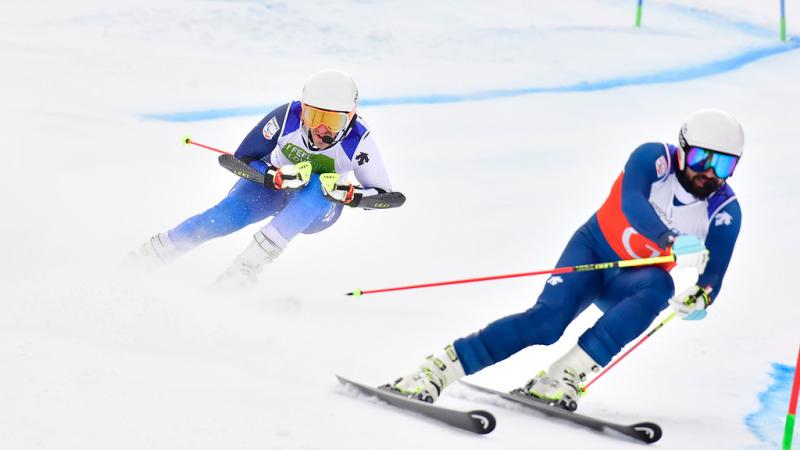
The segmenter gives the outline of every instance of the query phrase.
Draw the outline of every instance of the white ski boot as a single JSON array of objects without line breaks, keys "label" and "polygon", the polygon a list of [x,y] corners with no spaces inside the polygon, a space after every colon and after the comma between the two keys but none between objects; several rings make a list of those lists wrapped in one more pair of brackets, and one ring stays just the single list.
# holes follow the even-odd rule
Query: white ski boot
[{"label": "white ski boot", "polygon": [[576,410],[578,401],[583,392],[581,383],[586,382],[587,373],[599,371],[599,365],[582,349],[577,345],[561,358],[552,364],[547,372],[542,371],[525,385],[525,387],[516,391],[571,411]]},{"label": "white ski boot", "polygon": [[230,267],[217,278],[214,288],[247,288],[256,285],[258,275],[262,271],[265,264],[269,264],[280,255],[282,249],[266,236],[262,231],[258,231],[249,245],[233,262]]},{"label": "white ski boot", "polygon": [[400,378],[391,383],[381,386],[381,388],[389,390],[430,403],[434,403],[446,387],[465,375],[463,368],[452,345],[447,345],[444,353],[437,356],[429,355],[415,372]]},{"label": "white ski boot", "polygon": [[167,232],[162,232],[151,237],[141,245],[138,251],[133,251],[128,254],[128,259],[123,263],[123,267],[146,270],[154,270],[160,267],[164,266],[178,258],[178,257],[184,253],[177,250],[170,240]]}]

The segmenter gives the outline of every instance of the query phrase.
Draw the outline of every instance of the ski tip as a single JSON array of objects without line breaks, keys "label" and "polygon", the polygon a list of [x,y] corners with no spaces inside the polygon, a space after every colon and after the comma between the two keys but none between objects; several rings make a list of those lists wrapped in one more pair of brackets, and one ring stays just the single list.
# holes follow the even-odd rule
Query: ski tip
[{"label": "ski tip", "polygon": [[348,292],[346,295],[350,296],[359,297],[362,295],[362,291],[360,290],[355,290],[351,292]]},{"label": "ski tip", "polygon": [[496,425],[496,420],[494,416],[490,413],[486,411],[482,410],[474,410],[468,412],[474,423],[478,426],[475,431],[480,434],[487,434],[491,432],[495,429]]},{"label": "ski tip", "polygon": [[642,422],[630,426],[631,429],[636,432],[636,433],[642,441],[649,444],[657,442],[662,436],[662,431],[659,425],[649,422]]},{"label": "ski tip", "polygon": [[184,135],[186,136],[181,137],[181,143],[185,145],[189,145],[191,142],[191,137],[188,135]]}]

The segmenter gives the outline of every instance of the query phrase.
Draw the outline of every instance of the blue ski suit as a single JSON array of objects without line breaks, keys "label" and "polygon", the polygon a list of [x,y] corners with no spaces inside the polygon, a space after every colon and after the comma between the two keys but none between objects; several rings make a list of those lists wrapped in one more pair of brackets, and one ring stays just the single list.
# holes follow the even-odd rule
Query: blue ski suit
[{"label": "blue ski suit", "polygon": [[246,226],[270,218],[274,218],[261,229],[271,241],[283,249],[299,233],[309,234],[321,231],[333,225],[342,213],[343,205],[329,200],[322,193],[319,174],[333,172],[346,174],[352,171],[365,190],[366,195],[392,190],[375,143],[365,122],[357,115],[341,141],[323,150],[314,150],[308,143],[308,137],[301,125],[301,102],[295,101],[277,108],[264,117],[245,138],[234,155],[263,173],[271,165],[276,167],[308,161],[312,162],[313,174],[308,185],[298,190],[277,190],[243,179],[237,182],[222,201],[204,212],[189,218],[167,232],[171,244],[179,253],[183,253],[210,239],[229,234]]},{"label": "blue ski suit", "polygon": [[[735,195],[727,183],[706,199],[699,200],[682,188],[676,177],[677,148],[669,144],[649,143],[641,146],[633,152],[604,204],[571,238],[557,263],[557,267],[666,255],[667,237],[677,234],[692,234],[702,239],[712,256],[697,284],[712,287],[711,298],[718,296],[741,225],[741,211]],[[455,341],[454,346],[467,376],[502,360],[529,346],[555,344],[570,323],[592,303],[605,314],[579,338],[578,345],[601,366],[606,366],[624,346],[642,333],[666,307],[675,290],[668,266],[645,267],[569,273],[550,277],[536,303],[528,310],[496,320],[481,330]]]}]

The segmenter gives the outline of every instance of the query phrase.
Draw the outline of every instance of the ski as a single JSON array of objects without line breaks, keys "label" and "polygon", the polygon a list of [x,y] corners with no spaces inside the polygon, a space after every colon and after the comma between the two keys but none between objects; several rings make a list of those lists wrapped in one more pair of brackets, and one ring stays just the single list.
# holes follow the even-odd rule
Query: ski
[{"label": "ski", "polygon": [[337,375],[339,382],[353,387],[361,392],[379,399],[395,407],[405,410],[414,412],[464,430],[479,434],[487,434],[494,430],[496,423],[494,416],[489,412],[480,410],[468,411],[461,411],[444,408],[383,389],[368,386]]},{"label": "ski", "polygon": [[659,440],[662,435],[662,430],[657,424],[649,422],[638,423],[631,425],[624,425],[568,411],[559,407],[519,394],[507,393],[476,385],[463,381],[458,382],[474,390],[481,392],[498,396],[502,398],[538,411],[552,417],[561,419],[602,432],[613,430],[643,442],[650,444]]}]

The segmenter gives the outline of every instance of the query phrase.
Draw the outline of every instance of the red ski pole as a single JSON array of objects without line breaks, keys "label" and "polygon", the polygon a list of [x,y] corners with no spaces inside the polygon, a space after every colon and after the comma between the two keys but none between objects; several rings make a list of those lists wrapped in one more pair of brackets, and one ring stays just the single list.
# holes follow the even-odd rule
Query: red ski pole
[{"label": "red ski pole", "polygon": [[231,153],[209,146],[200,143],[192,140],[189,136],[185,136],[181,139],[183,144],[188,145],[193,145],[199,147],[219,153],[228,155],[232,155]]},{"label": "red ski pole", "polygon": [[[581,391],[585,393],[590,386],[599,379],[621,361],[629,354],[638,347],[666,324],[677,316],[677,311],[674,311],[667,316],[664,320],[657,325],[641,339],[610,364],[591,381],[581,388]],[[707,294],[710,294],[712,290],[712,286],[707,286],[705,290]]]},{"label": "red ski pole", "polygon": [[599,379],[629,354],[667,323],[677,316],[677,312],[672,312],[665,320],[660,323],[649,332],[632,347],[615,360],[609,365],[596,377],[580,389],[585,393],[590,385],[591,385]]},{"label": "red ski pole", "polygon": [[589,264],[566,267],[530,272],[482,277],[448,281],[404,286],[370,290],[355,290],[345,295],[358,296],[376,293],[441,286],[485,281],[523,277],[547,274],[562,274],[566,273],[631,267],[669,263],[676,261],[674,255],[618,261],[613,262]]},{"label": "red ski pole", "polygon": [[185,136],[181,138],[182,143],[186,145],[192,145],[216,152],[222,154],[218,157],[218,161],[221,166],[241,178],[249,180],[263,185],[265,178],[264,174],[253,168],[241,160],[235,157],[235,155],[220,149],[216,148],[194,141],[189,136]]}]

